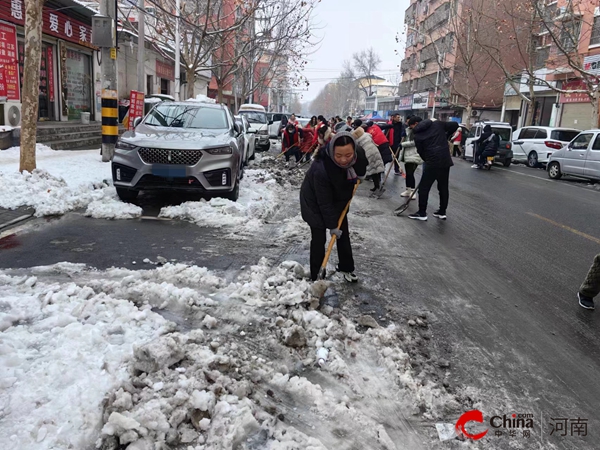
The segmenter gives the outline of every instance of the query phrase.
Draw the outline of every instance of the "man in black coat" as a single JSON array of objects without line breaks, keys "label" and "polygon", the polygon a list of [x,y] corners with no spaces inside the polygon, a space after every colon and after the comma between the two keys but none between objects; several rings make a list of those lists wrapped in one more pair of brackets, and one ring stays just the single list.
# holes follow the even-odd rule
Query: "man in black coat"
[{"label": "man in black coat", "polygon": [[[338,230],[338,221],[345,206],[352,197],[353,190],[358,178],[365,175],[368,162],[363,150],[357,145],[351,133],[343,131],[336,134],[327,146],[320,149],[307,172],[300,191],[301,218],[310,226],[312,236],[310,250],[311,279],[316,280],[325,255],[326,229],[330,229],[330,235],[337,235],[337,246],[339,261],[338,269],[347,281],[356,282],[358,278],[353,273],[355,269],[349,234],[347,215]],[[336,157],[337,150],[349,153],[343,160]]]},{"label": "man in black coat", "polygon": [[448,139],[458,128],[458,123],[433,120],[423,120],[419,117],[412,117],[407,124],[413,131],[417,151],[424,162],[422,175],[418,191],[419,209],[417,213],[408,215],[410,219],[427,221],[427,208],[429,192],[434,182],[437,181],[440,198],[440,208],[432,215],[442,220],[446,220],[446,211],[449,199],[449,176],[450,168],[453,164],[448,145]]}]

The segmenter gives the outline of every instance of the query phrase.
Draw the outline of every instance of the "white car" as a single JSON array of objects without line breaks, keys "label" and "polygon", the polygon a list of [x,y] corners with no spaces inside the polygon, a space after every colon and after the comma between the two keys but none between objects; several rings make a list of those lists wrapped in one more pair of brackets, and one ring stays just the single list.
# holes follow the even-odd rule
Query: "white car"
[{"label": "white car", "polygon": [[245,116],[250,125],[250,130],[256,134],[256,143],[255,145],[257,150],[267,151],[270,149],[270,145],[267,115],[264,106],[257,104],[244,104],[239,109],[238,115]]},{"label": "white car", "polygon": [[516,130],[513,136],[513,160],[520,162],[525,163],[530,167],[534,168],[547,163],[550,157],[554,152],[563,148],[579,134],[580,130],[569,128],[565,128],[534,126],[528,126]]},{"label": "white car", "polygon": [[600,180],[600,129],[594,129],[581,132],[568,144],[563,148],[553,153],[550,157],[547,166],[547,170],[548,174],[551,179],[559,179],[564,175],[569,175],[594,180]]},{"label": "white car", "polygon": [[244,144],[245,142],[243,157],[244,164],[247,165],[249,160],[255,160],[255,150],[256,134],[250,129],[250,125],[248,121],[245,116],[236,115],[235,120],[238,125],[241,129],[244,136]]}]

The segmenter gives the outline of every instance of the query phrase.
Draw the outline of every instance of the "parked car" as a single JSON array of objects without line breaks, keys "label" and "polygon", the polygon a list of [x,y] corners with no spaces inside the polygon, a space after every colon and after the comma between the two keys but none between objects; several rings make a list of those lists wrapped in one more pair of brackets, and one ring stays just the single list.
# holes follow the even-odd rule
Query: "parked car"
[{"label": "parked car", "polygon": [[469,132],[465,145],[465,158],[473,161],[475,152],[474,143],[481,136],[485,125],[490,125],[494,134],[499,135],[500,141],[498,152],[495,158],[495,162],[501,163],[506,167],[510,166],[513,157],[512,144],[512,126],[508,123],[503,122],[481,121],[474,124]]},{"label": "parked car", "polygon": [[255,144],[256,134],[250,129],[250,125],[246,117],[238,115],[234,117],[236,122],[240,128],[244,136],[244,153],[243,160],[245,165],[247,165],[249,160],[255,160]]},{"label": "parked car", "polygon": [[254,104],[245,104],[240,107],[238,114],[245,117],[248,121],[250,125],[250,130],[256,134],[256,150],[267,151],[270,149],[270,143],[268,126],[270,125],[270,121],[267,118],[266,110],[262,105]]},{"label": "parked car", "polygon": [[307,127],[310,122],[310,118],[306,118],[302,117],[300,118],[298,118],[298,123],[301,128],[303,128]]},{"label": "parked car", "polygon": [[267,117],[269,121],[269,137],[272,139],[277,139],[282,132],[281,127],[281,121],[284,115],[289,119],[288,115],[281,113],[267,113]]},{"label": "parked car", "polygon": [[541,127],[542,126],[530,126],[517,129],[513,136],[513,160],[525,163],[530,167],[534,168],[542,164],[546,164],[551,155],[557,150],[561,149],[577,136],[581,130],[569,128]]},{"label": "parked car", "polygon": [[566,146],[560,150],[555,151],[550,157],[547,166],[548,176],[552,179],[559,179],[564,175],[569,175],[594,180],[600,180],[600,130],[596,129],[581,132]]},{"label": "parked car", "polygon": [[163,190],[197,192],[209,196],[220,196],[236,201],[239,195],[239,182],[243,175],[243,158],[244,136],[227,107],[220,104],[189,102],[160,102],[143,118],[135,118],[135,130],[124,133],[116,143],[114,157],[112,161],[112,177],[118,196],[125,201],[133,201],[141,190]]}]

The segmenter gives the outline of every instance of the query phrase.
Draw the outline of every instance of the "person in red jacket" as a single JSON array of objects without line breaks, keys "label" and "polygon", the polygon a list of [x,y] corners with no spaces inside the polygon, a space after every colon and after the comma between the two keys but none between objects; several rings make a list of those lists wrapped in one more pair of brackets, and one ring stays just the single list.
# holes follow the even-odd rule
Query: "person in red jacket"
[{"label": "person in red jacket", "polygon": [[374,124],[371,120],[365,125],[362,126],[365,127],[365,131],[371,135],[375,144],[378,148],[384,163],[387,164],[393,161],[392,155],[389,142],[385,135],[379,126]]},{"label": "person in red jacket", "polygon": [[307,124],[307,126],[302,129],[303,138],[301,146],[301,151],[304,156],[306,162],[311,158],[313,150],[312,150],[314,145],[313,143],[317,133],[316,130],[316,116],[315,118],[315,127],[311,126],[311,123]]},{"label": "person in red jacket", "polygon": [[282,137],[282,152],[285,152],[286,162],[289,162],[290,156],[294,155],[297,163],[300,161],[301,157],[300,149],[302,141],[302,132],[297,126],[290,122],[287,125]]}]

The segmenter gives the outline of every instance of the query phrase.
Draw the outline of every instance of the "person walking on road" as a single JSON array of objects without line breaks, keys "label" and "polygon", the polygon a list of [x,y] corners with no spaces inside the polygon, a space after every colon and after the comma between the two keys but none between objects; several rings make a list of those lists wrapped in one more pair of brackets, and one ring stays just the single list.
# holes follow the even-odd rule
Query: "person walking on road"
[{"label": "person walking on road", "polygon": [[585,279],[580,288],[577,294],[580,306],[586,309],[593,310],[595,309],[594,298],[600,294],[600,254],[597,254],[594,259]]},{"label": "person walking on road", "polygon": [[334,136],[324,151],[320,151],[307,172],[300,191],[301,218],[311,227],[310,263],[311,277],[313,281],[317,279],[321,265],[325,256],[325,246],[327,239],[326,230],[330,230],[330,234],[337,236],[337,248],[339,261],[338,270],[347,282],[357,282],[358,278],[354,273],[355,268],[350,239],[347,215],[338,230],[338,221],[352,194],[359,177],[364,176],[368,162],[363,152],[358,151],[356,141],[350,132],[340,132]]},{"label": "person walking on road", "polygon": [[399,159],[404,165],[406,176],[406,190],[401,193],[401,197],[411,197],[416,186],[415,173],[419,165],[423,164],[423,161],[417,151],[414,139],[414,134],[412,128],[406,128],[406,137],[404,142],[402,142],[402,150]]},{"label": "person walking on road", "polygon": [[346,122],[347,126],[352,128],[353,122],[353,118],[350,116],[348,116],[346,120]]},{"label": "person walking on road", "polygon": [[418,196],[419,209],[417,213],[411,214],[407,217],[416,220],[427,221],[427,208],[429,193],[433,183],[437,181],[440,200],[439,209],[433,214],[437,219],[446,220],[446,212],[449,200],[449,179],[450,167],[454,165],[448,147],[448,138],[458,129],[458,123],[433,120],[429,119],[423,120],[419,117],[412,117],[409,121],[409,126],[414,134],[414,140],[417,151],[424,162],[423,171],[419,185]]},{"label": "person walking on road", "polygon": [[459,126],[455,133],[452,135],[451,139],[453,146],[453,151],[452,156],[455,157],[460,157],[461,155],[461,148],[460,148],[462,140],[462,128]]},{"label": "person walking on road", "polygon": [[[382,131],[386,132],[387,138],[390,146],[393,153],[396,154],[398,150],[401,146],[402,139],[406,136],[406,132],[404,124],[402,123],[400,113],[396,111],[392,113],[391,121],[388,124],[380,126]],[[394,167],[395,175],[400,176],[401,172],[399,165],[394,160]]]},{"label": "person walking on road", "polygon": [[391,153],[389,141],[388,140],[380,127],[369,120],[366,125],[362,125],[365,129],[365,131],[371,135],[375,144],[378,148],[380,152],[383,161],[385,165],[393,161],[393,158]]},{"label": "person walking on road", "polygon": [[381,181],[381,176],[385,169],[381,156],[377,147],[374,143],[370,134],[366,133],[362,127],[357,127],[352,133],[356,140],[358,146],[363,149],[368,161],[368,165],[366,173],[366,177],[371,177],[374,183],[374,187],[370,192],[374,192],[380,189]]}]

